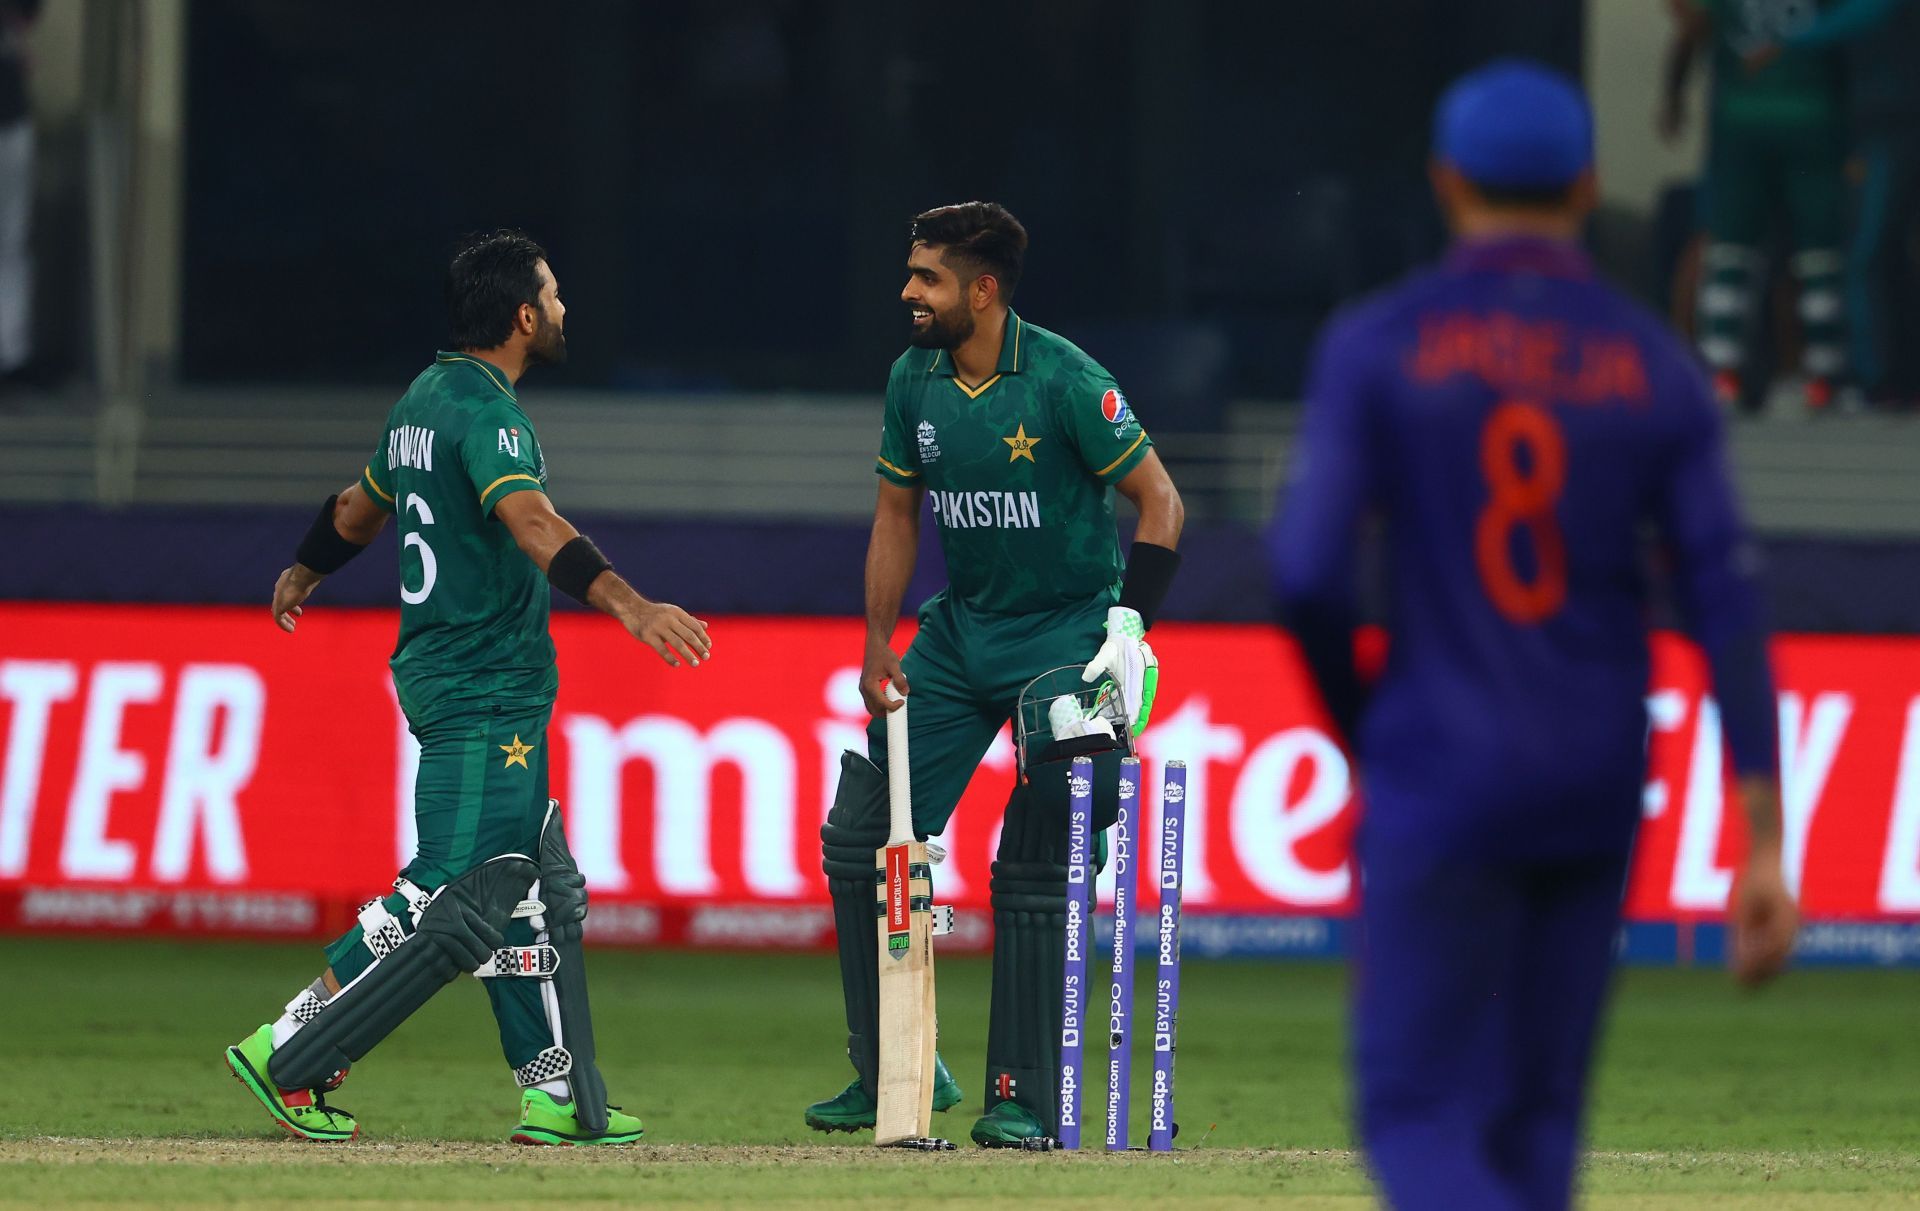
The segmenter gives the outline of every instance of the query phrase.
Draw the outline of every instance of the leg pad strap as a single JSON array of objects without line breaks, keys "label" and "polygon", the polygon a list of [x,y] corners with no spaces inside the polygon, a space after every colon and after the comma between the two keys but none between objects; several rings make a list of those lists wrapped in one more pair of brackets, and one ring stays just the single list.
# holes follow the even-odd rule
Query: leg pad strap
[{"label": "leg pad strap", "polygon": [[554,1046],[543,1051],[531,1061],[515,1070],[515,1078],[521,1088],[529,1088],[547,1081],[569,1076],[574,1070],[573,1057],[564,1047]]},{"label": "leg pad strap", "polygon": [[556,946],[536,944],[532,946],[512,946],[496,949],[488,960],[472,973],[476,978],[531,978],[550,979],[560,966],[560,957]]}]

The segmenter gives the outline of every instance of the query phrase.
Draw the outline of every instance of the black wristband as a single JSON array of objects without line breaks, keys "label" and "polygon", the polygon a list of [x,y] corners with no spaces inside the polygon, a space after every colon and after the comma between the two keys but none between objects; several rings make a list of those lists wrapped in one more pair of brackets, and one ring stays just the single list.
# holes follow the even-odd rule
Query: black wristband
[{"label": "black wristband", "polygon": [[1144,626],[1151,628],[1182,559],[1176,550],[1155,544],[1136,541],[1129,552],[1118,606],[1134,609],[1141,617]]},{"label": "black wristband", "polygon": [[611,563],[590,539],[583,535],[578,535],[560,548],[553,557],[546,572],[552,586],[583,604],[587,604],[588,589],[600,573],[611,569]]},{"label": "black wristband", "polygon": [[332,522],[338,494],[328,497],[297,549],[294,557],[298,563],[323,575],[331,574],[366,549],[365,545],[352,542],[341,536]]}]

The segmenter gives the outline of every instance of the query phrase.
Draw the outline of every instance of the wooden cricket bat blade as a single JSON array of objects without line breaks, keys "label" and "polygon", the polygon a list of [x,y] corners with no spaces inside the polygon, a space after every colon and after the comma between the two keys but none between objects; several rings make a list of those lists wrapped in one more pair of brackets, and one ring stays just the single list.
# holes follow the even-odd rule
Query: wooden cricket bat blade
[{"label": "wooden cricket bat blade", "polygon": [[878,881],[879,1017],[875,1139],[876,1145],[921,1147],[930,1136],[936,1026],[932,944],[933,929],[931,869],[925,843],[916,840],[884,847],[877,854]]}]

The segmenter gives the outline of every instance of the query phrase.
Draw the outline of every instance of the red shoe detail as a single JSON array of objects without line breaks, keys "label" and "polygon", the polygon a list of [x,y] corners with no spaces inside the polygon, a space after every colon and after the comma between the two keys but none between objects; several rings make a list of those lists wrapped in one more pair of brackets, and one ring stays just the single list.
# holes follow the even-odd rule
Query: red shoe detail
[{"label": "red shoe detail", "polygon": [[314,1095],[312,1091],[307,1089],[289,1090],[279,1090],[283,1104],[290,1108],[302,1108],[311,1107],[314,1103]]},{"label": "red shoe detail", "polygon": [[1832,404],[1834,396],[1834,388],[1828,380],[1815,378],[1808,381],[1805,390],[1805,404],[1810,411],[1823,411]]}]

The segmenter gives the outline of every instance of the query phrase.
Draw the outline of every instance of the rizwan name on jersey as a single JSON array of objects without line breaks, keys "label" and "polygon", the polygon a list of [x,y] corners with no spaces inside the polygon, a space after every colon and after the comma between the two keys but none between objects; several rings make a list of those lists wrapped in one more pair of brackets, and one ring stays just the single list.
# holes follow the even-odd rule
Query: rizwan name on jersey
[{"label": "rizwan name on jersey", "polygon": [[1039,528],[1042,524],[1038,493],[1034,491],[1015,492],[1003,491],[959,491],[931,490],[930,494],[934,515],[942,526],[949,528],[989,528],[1018,529]]},{"label": "rizwan name on jersey", "polygon": [[393,470],[403,466],[431,472],[433,447],[435,431],[418,426],[402,425],[390,430],[388,437],[388,470]]}]

